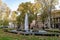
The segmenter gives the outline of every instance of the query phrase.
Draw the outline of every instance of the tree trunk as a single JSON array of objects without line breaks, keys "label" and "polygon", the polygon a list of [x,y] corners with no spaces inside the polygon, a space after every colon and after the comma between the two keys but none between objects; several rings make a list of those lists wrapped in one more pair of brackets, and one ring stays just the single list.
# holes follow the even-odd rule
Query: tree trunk
[{"label": "tree trunk", "polygon": [[21,25],[19,24],[17,24],[17,29],[18,31]]},{"label": "tree trunk", "polygon": [[37,12],[36,14],[35,25],[35,30],[38,30],[38,23],[37,16]]}]

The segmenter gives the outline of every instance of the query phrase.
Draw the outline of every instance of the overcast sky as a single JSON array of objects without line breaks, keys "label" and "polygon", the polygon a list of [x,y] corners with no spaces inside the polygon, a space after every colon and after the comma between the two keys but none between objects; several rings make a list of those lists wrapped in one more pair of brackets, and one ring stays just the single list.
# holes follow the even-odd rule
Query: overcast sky
[{"label": "overcast sky", "polygon": [[[34,0],[1,0],[8,5],[8,6],[12,11],[17,10],[19,4],[23,2],[32,2],[33,4]],[[60,9],[59,6],[60,8],[60,3],[56,6],[56,9]],[[60,2],[60,0],[58,1]]]}]

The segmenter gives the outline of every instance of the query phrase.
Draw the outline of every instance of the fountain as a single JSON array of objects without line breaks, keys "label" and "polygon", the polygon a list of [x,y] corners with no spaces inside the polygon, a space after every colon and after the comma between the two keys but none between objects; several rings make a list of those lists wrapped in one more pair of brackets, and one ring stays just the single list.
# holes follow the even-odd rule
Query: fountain
[{"label": "fountain", "polygon": [[24,30],[28,30],[28,15],[26,13],[25,18],[25,25],[24,23],[25,27]]}]

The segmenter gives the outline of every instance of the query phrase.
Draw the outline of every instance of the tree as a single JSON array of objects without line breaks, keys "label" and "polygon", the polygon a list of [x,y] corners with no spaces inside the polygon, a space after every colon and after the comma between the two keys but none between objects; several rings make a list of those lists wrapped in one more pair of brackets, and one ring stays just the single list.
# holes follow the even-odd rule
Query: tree
[{"label": "tree", "polygon": [[[29,20],[29,25],[32,21],[37,19],[37,16],[36,15],[38,14],[38,11],[40,8],[41,5],[39,3],[35,3],[34,4],[29,2],[23,3],[19,5],[18,11],[21,13],[19,17],[21,17],[19,18],[20,21],[23,22],[22,24],[24,24],[24,19],[27,12],[29,19],[28,19]],[[21,18],[21,19],[20,18]],[[37,23],[36,23],[37,24]]]},{"label": "tree", "polygon": [[[18,23],[24,25],[24,23],[25,15],[28,14],[29,18],[31,16],[30,13],[31,9],[30,8],[32,7],[32,3],[28,2],[20,4],[18,10],[21,14],[19,15],[17,19],[20,23]],[[29,23],[30,23],[30,22],[29,21]]]},{"label": "tree", "polygon": [[34,9],[34,13],[35,17],[34,15],[36,23],[35,24],[36,30],[38,27],[38,21],[37,19],[38,17],[37,18],[38,14],[40,14],[39,11],[40,13],[41,4],[38,2],[37,2],[33,5]]},{"label": "tree", "polygon": [[[4,3],[0,0],[0,21],[2,21],[2,25],[5,25],[6,26],[8,22],[7,23],[8,20],[10,12],[10,10],[5,3]],[[6,22],[6,24],[4,23]],[[7,21],[6,21],[6,20],[7,20]]]},{"label": "tree", "polygon": [[10,19],[10,23],[11,21],[14,25],[14,28],[17,24],[17,19],[16,21],[17,16],[17,12],[16,11],[12,11],[11,18]]},{"label": "tree", "polygon": [[7,20],[3,20],[3,26],[5,27],[9,25],[9,21]]},{"label": "tree", "polygon": [[4,21],[0,20],[0,26],[4,26],[2,24],[4,23],[2,22]]},{"label": "tree", "polygon": [[9,20],[10,10],[7,6],[6,9],[3,15],[2,14],[3,22],[3,26],[8,26],[9,24]]},{"label": "tree", "polygon": [[48,23],[48,27],[51,28],[51,12],[54,7],[55,9],[55,5],[59,2],[56,2],[59,0],[35,0],[41,3],[39,4],[42,4],[42,8],[43,12],[42,13],[46,12],[48,16],[48,21],[49,19]]},{"label": "tree", "polygon": [[[24,20],[24,17],[27,12],[28,14],[29,20],[29,24],[34,20],[38,19],[37,18],[37,15],[36,17],[38,10],[39,10],[41,5],[38,3],[32,4],[34,3],[27,2],[25,3],[20,4],[18,10],[19,10],[21,14],[20,17],[22,14],[23,18],[23,19]],[[25,22],[23,21],[23,24]],[[37,23],[36,22],[36,24],[37,24]]]},{"label": "tree", "polygon": [[46,14],[48,13],[43,13],[40,15],[40,19],[43,24],[43,28],[44,27],[46,26],[44,25],[46,20],[47,20],[48,15]]}]

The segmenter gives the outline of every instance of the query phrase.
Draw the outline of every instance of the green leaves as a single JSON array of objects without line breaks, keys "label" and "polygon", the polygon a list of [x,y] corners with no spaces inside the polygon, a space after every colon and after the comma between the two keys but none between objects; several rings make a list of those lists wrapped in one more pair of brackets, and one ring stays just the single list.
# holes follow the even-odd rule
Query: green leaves
[{"label": "green leaves", "polygon": [[[20,24],[23,23],[24,25],[25,14],[28,13],[28,15],[30,13],[30,9],[32,5],[32,3],[29,2],[23,3],[19,5],[18,10],[21,14],[17,17],[18,24],[19,22]],[[28,12],[29,10],[29,13]]]},{"label": "green leaves", "polygon": [[9,25],[9,21],[7,20],[3,20],[2,24],[3,22],[3,26],[8,26]]}]

